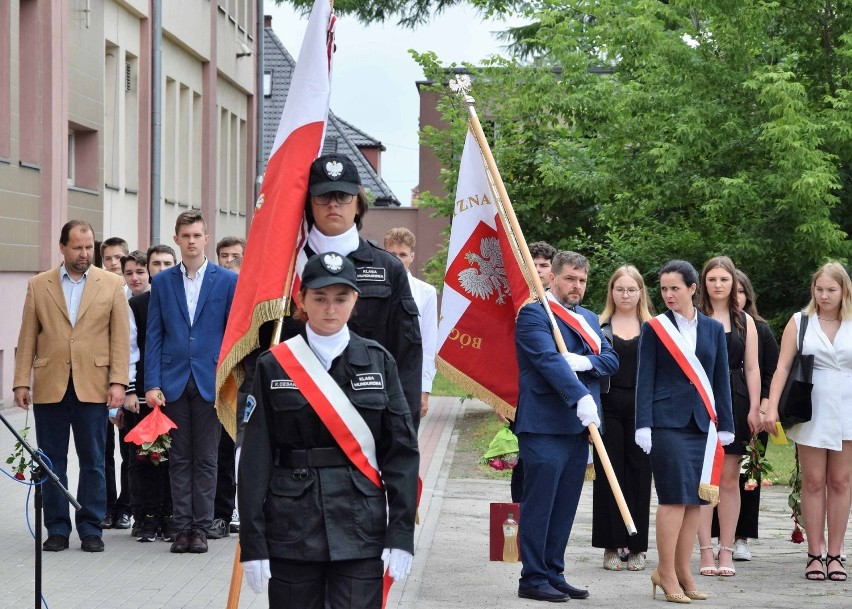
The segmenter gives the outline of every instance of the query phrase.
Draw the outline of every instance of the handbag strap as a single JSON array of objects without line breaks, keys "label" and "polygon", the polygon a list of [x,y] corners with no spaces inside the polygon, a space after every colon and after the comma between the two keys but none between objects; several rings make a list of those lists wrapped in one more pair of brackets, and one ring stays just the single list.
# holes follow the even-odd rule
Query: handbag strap
[{"label": "handbag strap", "polygon": [[805,334],[810,316],[806,316],[803,312],[800,315],[799,333],[798,338],[798,353],[801,354],[803,349],[803,345]]}]

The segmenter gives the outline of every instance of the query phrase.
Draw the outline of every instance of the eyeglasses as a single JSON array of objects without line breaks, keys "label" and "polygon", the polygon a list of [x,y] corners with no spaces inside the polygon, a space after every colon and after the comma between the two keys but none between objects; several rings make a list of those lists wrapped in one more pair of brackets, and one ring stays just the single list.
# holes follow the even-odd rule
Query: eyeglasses
[{"label": "eyeglasses", "polygon": [[319,205],[328,205],[334,200],[340,205],[346,205],[351,203],[355,197],[355,195],[339,191],[335,191],[313,196],[314,202]]},{"label": "eyeglasses", "polygon": [[641,291],[640,288],[631,287],[631,288],[614,287],[612,291],[620,296],[626,293],[631,297],[635,296]]}]

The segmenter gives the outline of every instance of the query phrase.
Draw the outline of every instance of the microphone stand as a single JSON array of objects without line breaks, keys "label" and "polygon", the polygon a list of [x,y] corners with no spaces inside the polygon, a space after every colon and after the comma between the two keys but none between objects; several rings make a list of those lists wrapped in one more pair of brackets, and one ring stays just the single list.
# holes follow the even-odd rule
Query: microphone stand
[{"label": "microphone stand", "polygon": [[43,495],[42,486],[46,476],[63,493],[75,510],[80,510],[81,506],[76,499],[62,484],[57,476],[46,464],[39,453],[30,446],[27,442],[10,423],[6,417],[0,411],[0,421],[5,425],[36,464],[32,469],[31,481],[35,488],[34,508],[35,514],[35,608],[39,609],[42,605],[42,596],[41,592],[42,576],[42,523]]}]

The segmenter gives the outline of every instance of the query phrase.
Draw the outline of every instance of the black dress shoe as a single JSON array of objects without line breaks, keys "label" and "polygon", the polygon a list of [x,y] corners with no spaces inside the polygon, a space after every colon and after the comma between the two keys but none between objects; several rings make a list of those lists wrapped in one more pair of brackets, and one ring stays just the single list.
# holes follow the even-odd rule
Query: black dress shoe
[{"label": "black dress shoe", "polygon": [[113,518],[111,514],[106,514],[102,520],[99,525],[101,529],[111,529],[113,526]]},{"label": "black dress shoe", "polygon": [[229,524],[223,519],[216,517],[207,531],[207,539],[220,539],[230,535],[230,529]]},{"label": "black dress shoe", "polygon": [[116,529],[127,529],[131,528],[131,517],[127,514],[122,514],[113,520],[112,528]]},{"label": "black dress shoe", "polygon": [[81,541],[81,549],[86,552],[104,552],[104,544],[101,538],[95,535],[90,535],[82,538]]},{"label": "black dress shoe", "polygon": [[190,530],[182,530],[177,532],[174,540],[169,551],[172,553],[185,553],[189,550]]},{"label": "black dress shoe", "polygon": [[47,539],[43,544],[43,551],[57,552],[69,548],[69,539],[61,535],[55,534],[53,535],[49,535]]},{"label": "black dress shoe", "polygon": [[206,532],[200,529],[193,529],[190,535],[188,552],[193,553],[206,553],[208,549],[207,537]]},{"label": "black dress shoe", "polygon": [[588,590],[574,587],[569,584],[565,581],[560,582],[550,582],[552,587],[560,592],[568,595],[572,599],[584,599],[589,597],[590,595]]},{"label": "black dress shoe", "polygon": [[569,600],[569,595],[558,590],[546,583],[538,586],[518,589],[518,596],[521,598],[543,601],[554,602],[565,602]]}]

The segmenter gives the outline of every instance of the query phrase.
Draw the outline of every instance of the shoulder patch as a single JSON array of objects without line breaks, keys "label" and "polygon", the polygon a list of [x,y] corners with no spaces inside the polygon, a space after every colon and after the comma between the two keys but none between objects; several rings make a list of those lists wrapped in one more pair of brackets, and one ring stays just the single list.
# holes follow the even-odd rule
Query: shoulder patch
[{"label": "shoulder patch", "polygon": [[354,379],[351,380],[352,389],[357,391],[364,390],[381,390],[385,388],[383,376],[380,372],[372,372],[370,373],[364,373],[356,374]]},{"label": "shoulder patch", "polygon": [[270,390],[284,390],[282,389],[296,390],[298,389],[294,381],[290,379],[275,379],[271,381]]},{"label": "shoulder patch", "polygon": [[356,281],[383,282],[386,280],[386,269],[383,267],[356,267]]},{"label": "shoulder patch", "polygon": [[246,406],[244,414],[244,423],[248,422],[256,406],[256,400],[253,395],[249,394],[246,401]]}]

